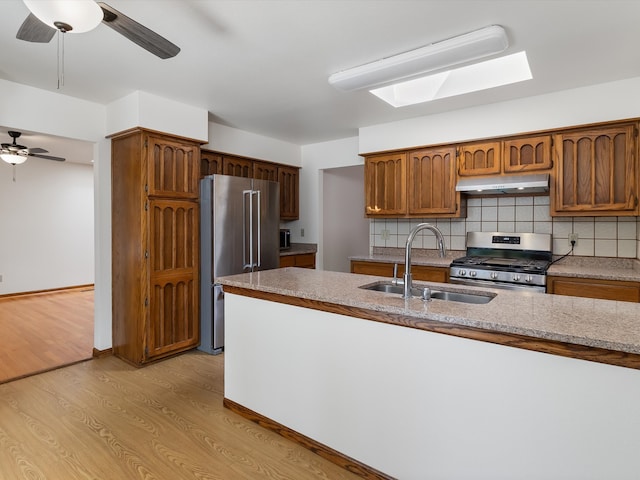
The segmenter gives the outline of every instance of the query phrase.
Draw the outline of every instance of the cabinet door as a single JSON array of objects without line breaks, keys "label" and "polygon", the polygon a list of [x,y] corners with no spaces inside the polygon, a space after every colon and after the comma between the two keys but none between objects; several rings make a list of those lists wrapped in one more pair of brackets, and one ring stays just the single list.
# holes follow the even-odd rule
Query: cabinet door
[{"label": "cabinet door", "polygon": [[258,179],[272,181],[278,181],[278,166],[274,164],[266,162],[254,161],[253,164],[253,178]]},{"label": "cabinet door", "polygon": [[425,215],[436,214],[455,214],[459,204],[459,194],[455,190],[455,155],[456,151],[454,147],[446,147],[420,150],[409,153],[409,176],[407,185],[409,197],[408,213],[412,215],[419,214]]},{"label": "cabinet door", "polygon": [[407,156],[405,152],[393,154],[365,157],[365,214],[370,217],[396,215],[406,215],[407,211],[406,188],[406,168]]},{"label": "cabinet door", "polygon": [[[351,273],[389,277],[393,277],[394,263],[388,263],[351,260]],[[411,271],[413,280],[447,283],[449,278],[449,267],[440,267],[421,265],[413,265]],[[404,264],[399,262],[397,275],[400,280],[404,273]]]},{"label": "cabinet door", "polygon": [[223,164],[222,162],[223,170],[222,174],[227,175],[247,178],[251,178],[253,174],[253,161],[251,160],[238,157],[228,156],[223,156]]},{"label": "cabinet door", "polygon": [[540,136],[514,139],[505,140],[503,143],[503,162],[504,172],[508,173],[512,173],[532,171],[542,171],[551,169],[552,165],[551,154],[551,135]]},{"label": "cabinet door", "polygon": [[149,253],[150,285],[149,312],[145,354],[148,359],[176,352],[196,346],[199,340],[199,325],[198,250],[199,226],[198,203],[192,201],[167,199],[151,199],[150,204],[150,249]]},{"label": "cabinet door", "polygon": [[315,253],[308,253],[306,254],[287,255],[280,258],[280,268],[287,267],[295,267],[304,268],[315,269]]},{"label": "cabinet door", "polygon": [[552,214],[590,215],[604,215],[608,214],[629,215],[637,214],[636,143],[637,130],[634,124],[623,124],[556,134],[554,141],[554,148],[556,157],[552,196]]},{"label": "cabinet door", "polygon": [[640,283],[635,282],[581,278],[565,277],[547,276],[547,293],[559,295],[566,295],[582,297],[623,301],[636,302],[640,302]]},{"label": "cabinet door", "polygon": [[299,169],[295,167],[278,166],[278,182],[280,186],[280,220],[295,220],[299,218]]},{"label": "cabinet door", "polygon": [[159,136],[149,135],[146,140],[148,150],[149,168],[148,191],[149,195],[157,196],[191,198],[198,198],[198,189],[200,149],[199,145]]},{"label": "cabinet door", "polygon": [[458,147],[458,162],[459,166],[458,171],[459,175],[464,176],[471,176],[497,174],[501,173],[501,163],[502,151],[500,142],[484,142],[480,143],[469,144]]},{"label": "cabinet door", "polygon": [[209,175],[218,174],[222,174],[222,155],[212,152],[201,150],[200,173],[200,178]]}]

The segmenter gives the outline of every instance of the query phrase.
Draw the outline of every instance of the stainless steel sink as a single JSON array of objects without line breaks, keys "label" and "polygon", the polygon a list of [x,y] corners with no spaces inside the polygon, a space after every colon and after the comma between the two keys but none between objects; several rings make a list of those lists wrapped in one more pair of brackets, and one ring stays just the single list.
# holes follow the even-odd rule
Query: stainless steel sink
[{"label": "stainless steel sink", "polygon": [[[385,293],[403,294],[403,284],[398,285],[390,283],[382,282],[376,283],[359,287],[359,288],[367,290],[377,291]],[[413,288],[411,292],[413,296],[422,296],[422,289],[417,288]]]},{"label": "stainless steel sink", "polygon": [[491,301],[494,297],[487,294],[472,294],[455,292],[447,291],[431,291],[431,298],[449,301],[478,304],[485,304]]},{"label": "stainless steel sink", "polygon": [[[440,300],[466,303],[477,304],[485,304],[491,301],[496,295],[492,293],[466,293],[443,290],[430,290],[430,298]],[[403,295],[403,286],[389,282],[378,282],[361,286],[359,288],[367,290]],[[416,286],[411,291],[412,297],[423,297],[424,288],[420,288]]]}]

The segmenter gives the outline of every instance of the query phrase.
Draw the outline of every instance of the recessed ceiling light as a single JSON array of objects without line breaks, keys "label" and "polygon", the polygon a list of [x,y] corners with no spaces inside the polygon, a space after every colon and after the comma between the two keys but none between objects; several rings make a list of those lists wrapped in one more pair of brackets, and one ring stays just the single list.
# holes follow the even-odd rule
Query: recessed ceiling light
[{"label": "recessed ceiling light", "polygon": [[517,53],[427,76],[371,90],[369,91],[394,107],[406,106],[464,94],[519,82],[531,79],[532,77],[525,50]]}]

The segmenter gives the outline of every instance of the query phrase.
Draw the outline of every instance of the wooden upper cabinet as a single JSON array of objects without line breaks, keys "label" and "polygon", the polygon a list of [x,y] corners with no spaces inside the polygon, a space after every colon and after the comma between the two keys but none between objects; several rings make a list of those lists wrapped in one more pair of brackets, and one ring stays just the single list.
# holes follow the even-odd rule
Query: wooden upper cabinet
[{"label": "wooden upper cabinet", "polygon": [[277,180],[280,186],[280,220],[295,220],[299,218],[299,167],[290,167],[280,165],[277,170]]},{"label": "wooden upper cabinet", "polygon": [[459,210],[460,200],[460,193],[455,191],[455,165],[456,151],[455,147],[451,147],[422,149],[408,153],[409,167],[409,175],[407,184],[408,196],[408,211],[410,215],[454,214]]},{"label": "wooden upper cabinet", "polygon": [[205,150],[201,149],[200,168],[200,178],[210,175],[217,174],[222,174],[223,169],[222,164],[222,155],[218,153]]},{"label": "wooden upper cabinet", "polygon": [[556,215],[587,216],[600,215],[638,215],[637,186],[637,128],[635,123],[609,125],[559,133],[554,136],[554,145],[555,165],[551,196],[551,214]]},{"label": "wooden upper cabinet", "polygon": [[218,174],[279,182],[280,186],[280,219],[286,221],[299,219],[299,167],[293,167],[267,161],[235,156],[202,149],[200,161],[200,178],[207,175]]},{"label": "wooden upper cabinet", "polygon": [[253,161],[253,178],[271,181],[278,181],[278,165],[272,163],[259,161]]},{"label": "wooden upper cabinet", "polygon": [[238,157],[224,155],[222,163],[222,174],[227,175],[248,178],[253,178],[253,161],[249,159]]},{"label": "wooden upper cabinet", "polygon": [[403,152],[399,153],[371,156],[365,158],[365,216],[404,216],[407,212],[406,186],[407,178],[406,172],[407,154]]},{"label": "wooden upper cabinet", "polygon": [[550,170],[552,167],[552,156],[551,158],[552,139],[551,135],[544,135],[540,136],[509,139],[503,142],[503,171],[506,173],[514,173]]},{"label": "wooden upper cabinet", "polygon": [[148,135],[146,139],[147,153],[149,160],[149,168],[148,191],[149,195],[192,198],[198,198],[198,180],[200,152],[199,146],[192,143],[183,142],[162,136]]},{"label": "wooden upper cabinet", "polygon": [[501,142],[498,141],[494,142],[484,142],[460,145],[457,150],[458,160],[458,174],[461,176],[473,176],[495,174],[501,174],[502,154]]}]

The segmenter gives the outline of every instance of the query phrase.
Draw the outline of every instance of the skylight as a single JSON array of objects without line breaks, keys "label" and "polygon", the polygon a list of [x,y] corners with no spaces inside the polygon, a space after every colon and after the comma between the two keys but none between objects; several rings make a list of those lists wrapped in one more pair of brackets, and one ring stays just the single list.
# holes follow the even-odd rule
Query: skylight
[{"label": "skylight", "polygon": [[531,79],[532,77],[525,50],[517,53],[485,61],[459,68],[375,89],[369,91],[394,107],[401,107],[440,99],[515,83]]}]

